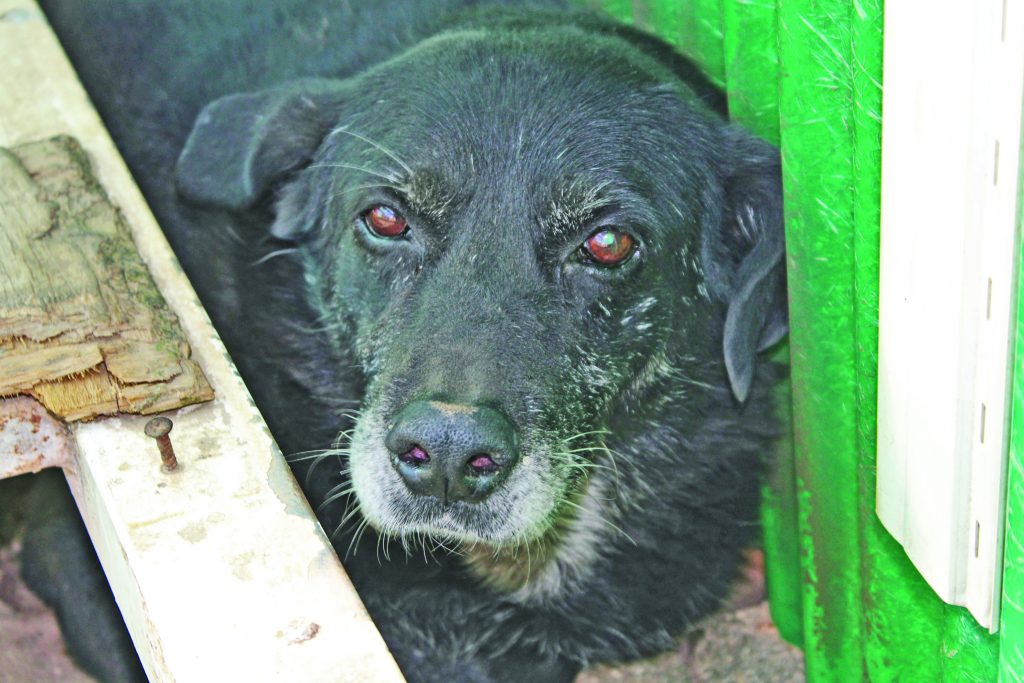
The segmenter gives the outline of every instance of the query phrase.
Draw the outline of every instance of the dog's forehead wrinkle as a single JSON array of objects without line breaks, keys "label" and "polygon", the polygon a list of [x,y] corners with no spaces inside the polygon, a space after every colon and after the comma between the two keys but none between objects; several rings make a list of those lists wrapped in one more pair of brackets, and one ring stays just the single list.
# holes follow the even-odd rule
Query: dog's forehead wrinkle
[{"label": "dog's forehead wrinkle", "polygon": [[[637,150],[626,140],[581,138],[570,141],[551,139],[534,131],[516,130],[514,134],[499,134],[488,142],[493,150],[478,161],[479,143],[471,138],[480,132],[471,130],[455,133],[432,146],[436,153],[446,158],[433,160],[429,168],[419,169],[403,186],[414,208],[438,222],[449,222],[466,211],[469,203],[476,204],[478,216],[500,221],[494,226],[500,233],[530,228],[533,239],[563,236],[580,229],[603,211],[617,211],[633,223],[655,227],[664,224],[670,228],[694,225],[696,221],[689,208],[681,208],[677,189],[663,185],[658,167],[637,160]],[[652,202],[655,197],[667,201],[673,216],[665,220],[658,220],[658,210]],[[408,161],[416,169],[415,154]],[[596,158],[594,149],[605,149]]]},{"label": "dog's forehead wrinkle", "polygon": [[[556,168],[581,171],[606,169],[612,162],[646,164],[653,169],[665,165],[664,155],[680,157],[682,161],[673,165],[695,165],[700,157],[688,142],[672,144],[679,134],[675,104],[650,107],[644,101],[628,102],[617,101],[595,83],[588,84],[585,98],[547,95],[542,82],[505,78],[483,82],[473,87],[463,83],[456,92],[430,91],[422,93],[424,100],[434,104],[415,108],[405,115],[406,134],[421,156],[480,174],[490,166],[506,166],[515,161],[544,162]],[[638,127],[646,130],[643,137],[636,137]],[[445,117],[434,116],[433,111],[444,111]],[[510,101],[517,92],[518,101]]]}]

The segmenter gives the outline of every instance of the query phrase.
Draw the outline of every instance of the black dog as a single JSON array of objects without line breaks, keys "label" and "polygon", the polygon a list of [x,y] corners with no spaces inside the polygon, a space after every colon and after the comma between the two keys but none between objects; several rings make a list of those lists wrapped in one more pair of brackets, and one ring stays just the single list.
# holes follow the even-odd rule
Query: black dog
[{"label": "black dog", "polygon": [[756,531],[759,481],[774,431],[769,386],[778,372],[754,357],[786,331],[779,159],[775,150],[725,121],[722,97],[688,61],[655,38],[600,17],[550,7],[510,8],[469,1],[330,3],[54,2],[47,12],[286,452],[316,450],[303,475],[353,579],[410,681],[563,681],[589,663],[635,657],[671,646],[673,635],[720,604]]}]

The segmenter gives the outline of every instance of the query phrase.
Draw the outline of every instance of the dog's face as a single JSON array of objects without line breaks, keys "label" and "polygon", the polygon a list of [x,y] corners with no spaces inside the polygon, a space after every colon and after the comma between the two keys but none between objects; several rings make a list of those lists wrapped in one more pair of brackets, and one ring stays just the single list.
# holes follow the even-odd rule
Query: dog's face
[{"label": "dog's face", "polygon": [[542,537],[577,508],[580,494],[607,470],[605,439],[627,440],[644,429],[660,399],[684,393],[695,421],[729,383],[741,401],[749,390],[755,350],[781,329],[778,313],[781,284],[777,156],[773,151],[711,114],[671,71],[619,40],[565,28],[497,35],[482,30],[446,33],[356,77],[342,82],[308,81],[215,102],[202,116],[178,167],[184,193],[225,205],[245,206],[287,173],[272,233],[302,243],[312,301],[340,358],[354,357],[366,378],[366,392],[351,439],[349,467],[362,513],[379,529],[405,536],[421,534],[490,546],[515,545]]}]

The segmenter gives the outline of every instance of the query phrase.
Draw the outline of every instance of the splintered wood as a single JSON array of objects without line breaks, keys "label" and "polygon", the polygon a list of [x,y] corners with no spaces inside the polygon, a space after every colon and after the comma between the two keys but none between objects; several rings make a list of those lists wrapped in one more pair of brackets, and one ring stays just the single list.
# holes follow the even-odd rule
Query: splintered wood
[{"label": "splintered wood", "polygon": [[213,392],[201,369],[196,365],[176,319],[166,305],[139,256],[123,218],[93,176],[85,154],[73,138],[59,137],[0,150],[0,397],[23,394],[34,396],[52,413],[67,420],[84,420],[116,413],[154,413],[213,399]]}]

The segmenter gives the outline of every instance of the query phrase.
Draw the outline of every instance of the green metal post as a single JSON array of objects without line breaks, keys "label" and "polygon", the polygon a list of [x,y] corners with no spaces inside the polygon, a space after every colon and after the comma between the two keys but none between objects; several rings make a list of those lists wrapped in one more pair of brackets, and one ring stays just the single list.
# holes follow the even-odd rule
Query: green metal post
[{"label": "green metal post", "polygon": [[[751,0],[747,2],[724,2],[722,6],[722,31],[724,48],[726,87],[731,118],[773,144],[779,143],[778,63],[777,26],[775,0]],[[797,512],[792,438],[791,387],[788,381],[777,390],[781,422],[787,429],[776,450],[773,467],[763,493],[762,517],[767,586],[773,620],[784,639],[799,645],[803,644],[803,621],[799,526]],[[776,354],[775,361],[789,365],[789,345]]]},{"label": "green metal post", "polygon": [[847,3],[837,0],[780,2],[778,6],[781,138],[786,209],[795,448],[799,514],[803,546],[804,630],[807,671],[809,680],[859,680],[864,678],[861,621],[858,522],[857,386],[855,346],[854,211],[851,124],[852,84],[849,70],[851,42]]}]

